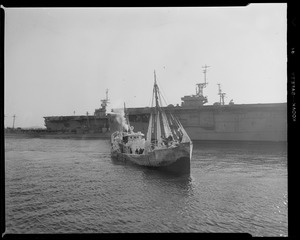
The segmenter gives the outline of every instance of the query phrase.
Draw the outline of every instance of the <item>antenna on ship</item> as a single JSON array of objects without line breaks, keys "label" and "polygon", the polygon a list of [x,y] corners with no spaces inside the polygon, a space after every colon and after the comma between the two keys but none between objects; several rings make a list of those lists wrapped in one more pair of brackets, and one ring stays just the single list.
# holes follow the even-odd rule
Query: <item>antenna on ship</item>
[{"label": "antenna on ship", "polygon": [[14,129],[15,121],[16,115],[14,113],[13,118],[13,124],[12,128]]},{"label": "antenna on ship", "polygon": [[203,70],[204,76],[204,80],[205,82],[204,81],[205,86],[209,83],[206,83],[206,78],[207,68],[211,66],[208,66],[205,64],[206,65],[201,67],[205,69]]},{"label": "antenna on ship", "polygon": [[206,66],[203,66],[201,67],[205,69],[203,70],[204,76],[204,83],[200,83],[196,84],[197,88],[196,89],[196,95],[202,97],[203,97],[203,88],[204,88],[209,84],[206,82],[206,78],[207,68],[211,66],[204,65]]},{"label": "antenna on ship", "polygon": [[219,82],[218,85],[218,95],[220,95],[220,103],[219,101],[220,105],[225,105],[224,100],[226,93],[223,93],[221,88],[221,84]]},{"label": "antenna on ship", "polygon": [[106,89],[106,100],[108,104],[109,99],[108,98],[108,90],[110,89]]},{"label": "antenna on ship", "polygon": [[87,119],[87,126],[89,130],[90,128],[89,115],[89,114],[88,110],[86,113]]},{"label": "antenna on ship", "polygon": [[107,104],[109,103],[108,92],[109,89],[106,89],[106,98],[101,100],[101,105],[102,109],[106,109]]}]

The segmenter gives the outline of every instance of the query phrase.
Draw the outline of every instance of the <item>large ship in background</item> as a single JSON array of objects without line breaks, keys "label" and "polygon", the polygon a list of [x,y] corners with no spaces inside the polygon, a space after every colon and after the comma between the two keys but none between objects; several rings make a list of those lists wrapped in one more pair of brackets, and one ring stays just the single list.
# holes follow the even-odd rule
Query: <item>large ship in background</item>
[{"label": "large ship in background", "polygon": [[107,111],[107,106],[109,103],[108,92],[108,88],[106,91],[106,98],[101,100],[101,107],[95,110],[93,115],[85,114],[87,115],[59,116],[48,116],[44,117],[45,125],[47,129],[47,133],[52,133],[52,135],[47,134],[47,137],[56,137],[61,136],[61,138],[69,137],[76,138],[110,138],[111,132],[115,130],[118,126],[117,120],[114,113],[108,114]]},{"label": "large ship in background", "polygon": [[5,130],[5,137],[19,137],[30,138],[34,137],[43,138],[64,138],[87,139],[109,139],[111,135],[111,132],[118,128],[118,124],[116,114],[112,113],[107,115],[106,109],[109,102],[108,95],[108,88],[106,91],[106,98],[101,100],[101,107],[95,110],[93,115],[89,115],[89,112],[85,115],[78,115],[62,116],[45,116],[44,121],[46,129],[42,128],[35,129],[7,128]]},{"label": "large ship in background", "polygon": [[[208,102],[207,97],[203,95],[203,89],[207,86],[206,75],[208,66],[205,65],[203,70],[204,76],[204,82],[196,84],[196,94],[182,97],[182,101],[181,106],[168,105],[164,111],[174,114],[180,121],[190,137],[193,141],[197,140],[232,141],[270,141],[274,142],[287,141],[287,103],[256,104],[234,104],[232,99],[227,106],[224,102],[225,93],[223,92],[219,83],[219,91],[220,101],[210,105],[203,105]],[[150,108],[128,108],[129,119],[135,130],[143,132],[147,131],[147,124],[150,113]]]},{"label": "large ship in background", "polygon": [[[204,76],[204,83],[196,83],[196,94],[185,96],[181,98],[182,102],[180,106],[178,104],[175,106],[171,104],[164,108],[164,112],[174,114],[179,120],[190,137],[192,141],[203,140],[240,141],[270,141],[274,142],[287,141],[287,103],[249,104],[234,104],[232,99],[227,106],[224,101],[225,93],[222,91],[220,83],[218,93],[220,100],[212,105],[205,105],[208,101],[207,96],[204,96],[203,91],[207,85],[206,74],[208,66],[205,65],[203,70]],[[95,110],[94,114],[66,116],[48,116],[44,117],[46,129],[32,132],[31,136],[39,137],[62,138],[78,138],[82,139],[91,138],[105,138],[109,139],[112,133],[118,129],[118,120],[116,113],[121,109],[112,109],[112,113],[107,113],[107,105],[109,104],[108,93],[106,89],[106,98],[101,101],[101,107]],[[139,108],[127,108],[127,113],[130,121],[135,131],[147,132],[149,119],[151,110],[148,106]]]}]

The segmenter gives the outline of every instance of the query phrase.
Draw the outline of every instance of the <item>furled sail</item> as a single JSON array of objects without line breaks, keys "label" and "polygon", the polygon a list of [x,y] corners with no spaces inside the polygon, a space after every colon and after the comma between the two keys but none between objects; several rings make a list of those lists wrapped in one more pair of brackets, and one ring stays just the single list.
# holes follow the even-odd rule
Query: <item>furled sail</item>
[{"label": "furled sail", "polygon": [[183,134],[182,138],[182,142],[191,142],[191,140],[189,136],[188,135],[180,122],[176,117],[175,119],[178,125],[180,130]]},{"label": "furled sail", "polygon": [[152,128],[152,113],[150,116],[148,129],[146,137],[146,141],[150,143],[151,142]]},{"label": "furled sail", "polygon": [[171,127],[173,135],[174,136],[176,140],[180,140],[179,139],[183,134],[180,130],[177,121],[173,115],[174,114],[170,114],[171,118],[170,117],[172,128]]},{"label": "furled sail", "polygon": [[162,145],[161,130],[160,121],[159,114],[159,110],[157,113],[156,128],[157,126],[157,145],[160,146]]},{"label": "furled sail", "polygon": [[[146,137],[145,147],[145,151],[151,151],[155,148],[155,144],[158,148],[167,147],[169,142],[167,138],[171,136],[173,140],[181,142],[191,142],[190,138],[179,121],[176,117],[169,113],[168,116],[162,107],[161,95],[158,86],[156,82],[156,76],[154,71],[154,85],[153,89],[152,102],[151,107],[156,111],[151,113],[149,120],[149,124]],[[156,143],[153,143],[151,137],[154,132]],[[155,98],[155,110],[153,107],[153,101]]]},{"label": "furled sail", "polygon": [[167,137],[171,135],[171,136],[173,135],[168,122],[167,117],[165,112],[162,112],[162,116],[164,131],[166,136],[164,137]]}]

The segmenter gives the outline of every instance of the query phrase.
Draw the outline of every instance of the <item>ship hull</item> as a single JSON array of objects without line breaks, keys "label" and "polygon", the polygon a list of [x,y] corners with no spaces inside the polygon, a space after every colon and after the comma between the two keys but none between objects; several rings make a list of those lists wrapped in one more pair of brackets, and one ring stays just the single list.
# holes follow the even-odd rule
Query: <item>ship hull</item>
[{"label": "ship hull", "polygon": [[49,139],[84,139],[82,140],[89,139],[109,139],[110,137],[110,133],[93,133],[81,134],[63,133],[59,133],[55,134],[41,134],[35,137]]},{"label": "ship hull", "polygon": [[39,136],[37,134],[25,133],[6,133],[4,134],[5,138],[35,138]]},{"label": "ship hull", "polygon": [[116,151],[112,151],[111,154],[112,159],[117,161],[128,162],[136,165],[153,168],[157,169],[161,171],[165,171],[177,174],[186,174],[190,173],[190,163],[192,148],[192,144],[188,143],[181,143],[177,147],[165,149],[158,149],[145,154],[133,154],[121,153]]},{"label": "ship hull", "polygon": [[[277,103],[275,104],[238,104],[222,106],[206,106],[189,108],[185,107],[166,107],[165,111],[173,114],[177,116],[192,141],[256,141],[287,142],[287,103]],[[103,127],[101,134],[95,133],[86,134],[76,133],[80,135],[70,134],[48,134],[46,138],[66,138],[73,136],[72,138],[81,138],[85,139],[90,138],[110,138],[110,134],[117,129],[118,124],[113,115],[105,119],[98,118],[89,120],[90,127],[97,129]],[[147,132],[150,112],[150,108],[127,108],[130,122],[136,131]],[[59,131],[64,130],[76,130],[82,125],[74,121],[69,121],[67,116],[64,120],[58,120],[55,118],[49,118],[47,122],[48,126],[53,130]],[[110,129],[110,133],[106,135],[105,133],[106,129]],[[64,127],[65,124],[69,124],[69,128]]]},{"label": "ship hull", "polygon": [[26,133],[21,132],[19,133],[5,133],[5,138],[33,138],[52,139],[109,139],[111,134],[110,132],[104,133],[88,133],[84,134],[70,133],[40,133],[36,132],[30,133],[24,132]]},{"label": "ship hull", "polygon": [[[283,142],[287,142],[287,107],[286,103],[279,103],[277,104],[238,104],[231,106],[204,106],[197,108],[169,107],[164,110],[171,113],[177,116],[192,141],[260,141]],[[128,108],[129,120],[136,131],[146,132],[148,127],[147,118],[149,110],[144,108]]]}]

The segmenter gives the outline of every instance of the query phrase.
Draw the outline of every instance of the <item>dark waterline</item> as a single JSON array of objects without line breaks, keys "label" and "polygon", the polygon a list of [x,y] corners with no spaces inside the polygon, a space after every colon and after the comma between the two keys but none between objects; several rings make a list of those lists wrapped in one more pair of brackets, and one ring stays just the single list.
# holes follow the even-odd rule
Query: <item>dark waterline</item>
[{"label": "dark waterline", "polygon": [[144,232],[246,232],[256,236],[287,236],[287,143],[223,142],[194,142],[194,149],[191,164],[191,174],[182,176],[176,176],[148,168],[111,161],[109,140],[28,139],[5,139],[5,179],[6,229],[8,233],[84,233]]}]

